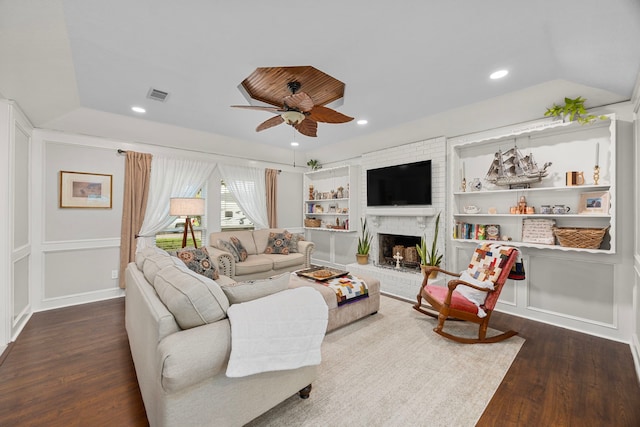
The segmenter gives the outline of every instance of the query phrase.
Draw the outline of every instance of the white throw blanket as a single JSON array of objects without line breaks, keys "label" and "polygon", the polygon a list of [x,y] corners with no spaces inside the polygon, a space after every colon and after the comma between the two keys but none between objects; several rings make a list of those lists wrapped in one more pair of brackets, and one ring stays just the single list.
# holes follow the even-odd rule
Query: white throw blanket
[{"label": "white throw blanket", "polygon": [[262,372],[294,369],[304,366],[321,364],[321,345],[324,338],[328,320],[328,308],[321,294],[313,288],[307,287],[286,290],[261,298],[247,302],[230,306],[227,313],[231,324],[231,353],[226,373],[227,377],[242,377]]}]

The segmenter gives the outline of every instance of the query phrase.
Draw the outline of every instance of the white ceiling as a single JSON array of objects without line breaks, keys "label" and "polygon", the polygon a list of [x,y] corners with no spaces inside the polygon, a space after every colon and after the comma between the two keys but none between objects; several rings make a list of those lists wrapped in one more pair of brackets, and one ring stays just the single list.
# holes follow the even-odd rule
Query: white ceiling
[{"label": "white ceiling", "polygon": [[[488,0],[370,2],[363,0],[284,1],[278,0],[215,1],[121,0],[0,0],[0,94],[15,99],[36,126],[82,133],[87,110],[138,118],[130,109],[134,104],[146,107],[145,120],[216,135],[233,142],[266,144],[272,148],[288,149],[294,133],[286,124],[256,134],[255,127],[269,117],[269,113],[229,108],[247,102],[236,86],[257,67],[311,65],[346,83],[344,104],[337,108],[341,113],[370,121],[365,127],[354,124],[319,124],[317,138],[295,135],[303,152],[370,137],[396,127],[518,91],[546,88],[549,92],[539,106],[540,118],[545,108],[567,96],[585,96],[589,107],[630,99],[640,68],[640,1],[634,0],[597,1],[593,0],[536,1]],[[151,87],[171,93],[165,104],[145,98]],[[511,73],[500,81],[489,81],[488,74],[503,67]]]}]

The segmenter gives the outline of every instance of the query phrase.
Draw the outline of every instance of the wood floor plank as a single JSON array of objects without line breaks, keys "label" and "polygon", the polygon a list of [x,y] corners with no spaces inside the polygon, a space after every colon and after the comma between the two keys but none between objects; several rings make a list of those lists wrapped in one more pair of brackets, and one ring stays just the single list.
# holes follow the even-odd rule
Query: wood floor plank
[{"label": "wood floor plank", "polygon": [[[148,426],[133,366],[124,325],[124,298],[103,301],[34,314],[17,340],[0,359],[0,426]],[[491,326],[498,329],[516,329],[526,341],[479,421],[477,426],[640,426],[640,388],[628,345],[500,313],[494,313]]]}]

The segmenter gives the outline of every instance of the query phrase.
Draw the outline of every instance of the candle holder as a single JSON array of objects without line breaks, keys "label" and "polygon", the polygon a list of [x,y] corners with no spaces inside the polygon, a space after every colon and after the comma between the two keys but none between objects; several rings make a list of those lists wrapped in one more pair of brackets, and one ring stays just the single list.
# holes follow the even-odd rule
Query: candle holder
[{"label": "candle holder", "polygon": [[466,192],[466,180],[467,179],[463,178],[461,184],[461,186],[462,192]]},{"label": "candle holder", "polygon": [[594,185],[598,185],[599,183],[600,173],[600,169],[598,165],[595,165],[594,170],[593,177],[594,181]]}]

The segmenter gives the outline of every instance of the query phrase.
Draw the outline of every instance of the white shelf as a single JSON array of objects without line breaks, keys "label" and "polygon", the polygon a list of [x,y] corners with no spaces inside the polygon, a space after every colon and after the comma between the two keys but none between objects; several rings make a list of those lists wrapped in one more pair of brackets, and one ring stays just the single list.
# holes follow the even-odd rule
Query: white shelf
[{"label": "white shelf", "polygon": [[577,185],[575,186],[542,187],[535,188],[505,189],[495,189],[475,191],[465,191],[467,192],[457,191],[453,193],[456,196],[469,196],[489,194],[508,193],[521,193],[536,192],[543,191],[541,192],[558,191],[578,191],[582,192],[595,191],[605,191],[609,189],[611,185]]},{"label": "white shelf", "polygon": [[558,245],[552,245],[532,243],[516,241],[505,241],[499,240],[495,241],[491,240],[462,239],[451,239],[455,242],[478,244],[491,242],[500,243],[511,246],[551,250],[568,251],[582,252],[604,254],[614,254],[616,251],[610,250],[566,247]]},{"label": "white shelf", "polygon": [[331,199],[319,199],[309,200],[305,200],[305,203],[312,203],[331,202],[349,201],[351,199],[347,198],[335,198]]},{"label": "white shelf", "polygon": [[604,214],[469,214],[460,213],[452,215],[455,217],[493,217],[516,218],[578,218],[582,219],[591,218],[603,218],[610,219],[612,215]]},{"label": "white shelf", "polygon": [[302,227],[306,230],[317,231],[329,232],[346,233],[356,232],[358,230],[347,229],[349,230],[341,229],[335,229],[323,227]]}]

